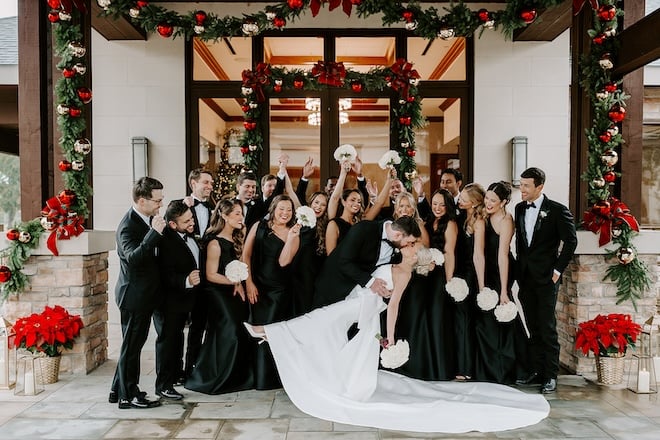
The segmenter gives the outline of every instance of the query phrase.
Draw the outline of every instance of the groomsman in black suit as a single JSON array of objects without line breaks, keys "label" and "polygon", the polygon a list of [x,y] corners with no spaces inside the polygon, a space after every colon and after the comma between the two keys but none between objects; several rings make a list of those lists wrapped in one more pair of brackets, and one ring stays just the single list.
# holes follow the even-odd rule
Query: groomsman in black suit
[{"label": "groomsman in black suit", "polygon": [[118,362],[109,398],[109,403],[118,403],[120,409],[139,408],[151,408],[161,405],[159,400],[153,401],[146,398],[146,394],[138,389],[141,351],[147,339],[153,311],[160,303],[159,276],[157,258],[159,245],[165,225],[165,220],[158,214],[163,198],[163,186],[158,180],[148,177],[142,177],[136,182],[132,190],[133,207],[125,214],[117,228],[116,237],[120,269],[115,291],[115,298],[120,311],[122,339]]},{"label": "groomsman in black suit", "polygon": [[[192,207],[191,212],[194,222],[193,235],[198,239],[202,238],[209,224],[213,207],[211,196],[213,189],[213,177],[210,171],[198,168],[189,172],[188,181],[191,191],[191,195],[183,201]],[[186,378],[190,376],[200,350],[207,323],[207,306],[202,295],[198,295],[190,311],[190,322],[188,330],[186,355],[185,356],[185,367],[177,379],[176,384],[183,384]],[[205,262],[201,261],[200,268],[204,267]],[[201,256],[203,261],[203,253]]]},{"label": "groomsman in black suit", "polygon": [[421,235],[418,223],[411,217],[404,216],[394,221],[361,221],[350,228],[348,233],[333,252],[329,255],[316,282],[314,300],[314,307],[321,307],[344,299],[357,284],[369,288],[375,293],[383,297],[388,297],[391,293],[386,287],[384,279],[372,279],[371,274],[377,266],[390,263],[398,253],[399,248],[413,245]]},{"label": "groomsman in black suit", "polygon": [[284,192],[284,176],[278,173],[276,186],[271,195],[266,199],[257,196],[257,176],[251,171],[244,171],[239,174],[236,185],[237,193],[236,198],[242,202],[244,212],[245,224],[248,231],[252,225],[262,219],[266,214],[274,197]]},{"label": "groomsman in black suit", "polygon": [[184,341],[184,329],[188,316],[196,302],[197,288],[200,284],[200,249],[193,235],[195,223],[191,209],[182,201],[176,199],[168,205],[165,215],[167,223],[160,246],[160,264],[161,290],[164,300],[154,313],[154,323],[158,336],[156,342],[156,394],[164,398],[179,400],[184,397],[173,388],[182,367],[182,361]]},{"label": "groomsman in black suit", "polygon": [[577,245],[576,231],[573,217],[568,208],[557,202],[551,200],[542,193],[545,181],[545,173],[537,168],[529,168],[522,173],[520,186],[522,201],[516,205],[515,211],[516,223],[516,243],[517,255],[516,276],[519,286],[519,299],[524,312],[530,335],[528,347],[533,369],[529,376],[518,381],[518,384],[542,383],[540,393],[551,393],[556,391],[560,349],[557,332],[555,310],[557,299],[557,293],[562,273],[568,265]]}]

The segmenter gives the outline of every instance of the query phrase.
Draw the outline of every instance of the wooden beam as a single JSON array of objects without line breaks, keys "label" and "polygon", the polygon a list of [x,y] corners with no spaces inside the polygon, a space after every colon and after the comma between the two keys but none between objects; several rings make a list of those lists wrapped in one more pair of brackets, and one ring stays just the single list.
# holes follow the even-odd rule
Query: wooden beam
[{"label": "wooden beam", "polygon": [[108,40],[142,40],[146,41],[147,35],[143,29],[136,26],[130,21],[130,18],[125,16],[115,19],[111,17],[105,17],[100,15],[104,10],[98,6],[97,2],[94,0],[90,2],[91,4],[91,25],[101,35]]},{"label": "wooden beam", "polygon": [[[615,68],[612,73],[615,76],[623,76],[659,58],[660,58],[660,9],[657,9],[651,14],[647,16],[636,21],[630,21],[631,25],[627,26],[619,35],[619,40],[621,45]],[[644,9],[641,4],[634,5],[635,2],[626,3],[624,19],[627,24],[629,21],[629,15],[632,16],[634,6],[641,7],[643,17]]]},{"label": "wooden beam", "polygon": [[572,10],[572,2],[565,1],[555,6],[544,10],[540,10],[537,19],[531,24],[514,32],[514,41],[552,41],[570,27],[573,15]]},{"label": "wooden beam", "polygon": [[440,61],[433,71],[429,76],[428,80],[439,80],[449,69],[465,50],[466,44],[465,38],[456,38],[452,45],[449,49],[445,55]]}]

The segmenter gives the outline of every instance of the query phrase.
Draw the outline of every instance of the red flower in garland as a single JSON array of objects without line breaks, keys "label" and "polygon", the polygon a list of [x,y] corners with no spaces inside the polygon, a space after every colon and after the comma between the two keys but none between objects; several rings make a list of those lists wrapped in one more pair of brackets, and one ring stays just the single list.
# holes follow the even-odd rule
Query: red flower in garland
[{"label": "red flower in garland", "polygon": [[72,349],[74,341],[84,326],[79,315],[70,315],[67,310],[57,305],[53,307],[46,306],[43,312],[39,314],[33,314],[28,317],[19,318],[13,327],[16,333],[15,342],[15,347],[26,349],[33,353],[42,352],[50,357],[59,356],[63,348]]},{"label": "red flower in garland", "polygon": [[630,315],[624,314],[611,314],[607,315],[599,315],[593,319],[579,324],[579,328],[576,334],[576,338],[575,347],[586,355],[591,351],[597,356],[610,356],[614,354],[624,354],[629,346],[634,346],[637,339],[641,331],[641,326],[633,321]]}]

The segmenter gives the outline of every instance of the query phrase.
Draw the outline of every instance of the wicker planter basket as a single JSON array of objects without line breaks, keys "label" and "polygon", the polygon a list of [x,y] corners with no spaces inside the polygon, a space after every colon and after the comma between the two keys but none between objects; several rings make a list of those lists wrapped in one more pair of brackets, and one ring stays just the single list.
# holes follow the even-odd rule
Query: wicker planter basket
[{"label": "wicker planter basket", "polygon": [[625,361],[625,354],[616,354],[608,357],[600,356],[596,356],[597,378],[599,383],[610,385],[622,384],[623,380]]},{"label": "wicker planter basket", "polygon": [[46,356],[44,357],[39,357],[37,360],[39,367],[37,370],[37,374],[40,374],[40,380],[42,384],[49,384],[56,383],[58,379],[60,367],[61,356],[50,357]]}]

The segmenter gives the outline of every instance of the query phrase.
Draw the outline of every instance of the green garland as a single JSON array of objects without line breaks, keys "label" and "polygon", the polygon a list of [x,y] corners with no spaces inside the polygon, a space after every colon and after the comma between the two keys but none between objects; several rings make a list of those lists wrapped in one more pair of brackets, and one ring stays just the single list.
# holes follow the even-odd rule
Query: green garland
[{"label": "green garland", "polygon": [[23,234],[20,239],[13,240],[8,247],[0,251],[0,257],[8,270],[10,277],[6,282],[0,284],[0,304],[6,300],[10,294],[16,294],[24,289],[28,284],[27,276],[22,272],[25,262],[30,256],[32,251],[38,246],[40,236],[44,230],[42,226],[39,218],[22,223],[16,229],[8,231],[8,233]]}]

